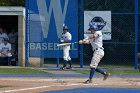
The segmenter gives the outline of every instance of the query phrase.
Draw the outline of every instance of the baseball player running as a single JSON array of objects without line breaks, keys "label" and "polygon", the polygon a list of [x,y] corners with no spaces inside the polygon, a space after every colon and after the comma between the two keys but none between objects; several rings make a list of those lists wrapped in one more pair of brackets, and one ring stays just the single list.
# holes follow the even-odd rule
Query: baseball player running
[{"label": "baseball player running", "polygon": [[90,22],[89,27],[89,29],[87,30],[91,31],[91,35],[84,39],[79,41],[79,44],[91,44],[91,45],[93,49],[93,53],[94,51],[90,66],[90,72],[89,79],[84,82],[85,84],[92,83],[92,79],[94,75],[94,73],[95,71],[100,73],[104,76],[103,80],[106,80],[110,74],[111,73],[108,73],[97,67],[101,59],[103,58],[104,54],[103,41],[102,39],[103,35],[102,37],[102,33],[101,31],[97,31],[96,28],[98,27],[95,27],[94,23]]},{"label": "baseball player running", "polygon": [[[63,67],[61,67],[62,70],[67,69],[71,69],[72,67],[72,63],[69,53],[70,49],[70,45],[66,45],[68,46],[63,46],[63,58],[64,60]],[[63,28],[63,32],[61,37],[61,41],[60,39],[61,43],[70,43],[72,39],[72,36],[71,35],[68,31],[68,27],[64,25]],[[69,63],[69,67],[67,67],[67,63]]]}]

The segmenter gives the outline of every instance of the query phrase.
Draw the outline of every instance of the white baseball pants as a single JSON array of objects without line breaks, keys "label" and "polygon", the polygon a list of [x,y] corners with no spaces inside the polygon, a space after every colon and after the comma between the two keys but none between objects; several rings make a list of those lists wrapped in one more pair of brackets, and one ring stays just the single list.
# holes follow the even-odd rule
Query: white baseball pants
[{"label": "white baseball pants", "polygon": [[97,68],[98,65],[102,58],[103,58],[104,54],[104,50],[102,49],[98,49],[94,51],[93,55],[90,66],[92,68]]},{"label": "white baseball pants", "polygon": [[70,61],[71,60],[69,52],[70,50],[70,46],[66,46],[64,47],[63,48],[63,59],[67,61]]}]

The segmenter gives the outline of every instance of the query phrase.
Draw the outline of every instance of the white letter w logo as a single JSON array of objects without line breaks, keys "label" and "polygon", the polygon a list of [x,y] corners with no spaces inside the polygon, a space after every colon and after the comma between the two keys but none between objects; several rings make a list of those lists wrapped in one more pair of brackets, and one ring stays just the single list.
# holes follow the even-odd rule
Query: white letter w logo
[{"label": "white letter w logo", "polygon": [[65,3],[63,13],[62,10],[61,4],[60,0],[50,0],[50,6],[48,10],[47,8],[46,1],[48,0],[37,0],[38,9],[40,17],[41,24],[44,37],[45,38],[47,38],[49,30],[50,20],[52,12],[53,10],[54,14],[55,24],[56,24],[57,36],[60,37],[62,32],[62,27],[65,20],[66,13],[68,4],[68,0],[65,0]]}]

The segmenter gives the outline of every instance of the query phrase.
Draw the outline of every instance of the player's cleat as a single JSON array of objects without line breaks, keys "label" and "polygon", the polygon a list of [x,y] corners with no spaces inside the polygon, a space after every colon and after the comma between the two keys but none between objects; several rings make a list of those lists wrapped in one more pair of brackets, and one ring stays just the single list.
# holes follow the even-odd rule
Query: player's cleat
[{"label": "player's cleat", "polygon": [[66,69],[66,67],[62,67],[59,69],[64,70]]},{"label": "player's cleat", "polygon": [[110,73],[106,73],[104,76],[103,80],[106,80],[110,75]]},{"label": "player's cleat", "polygon": [[68,67],[65,69],[72,69],[72,67]]},{"label": "player's cleat", "polygon": [[92,83],[92,80],[87,80],[83,83],[86,84]]}]

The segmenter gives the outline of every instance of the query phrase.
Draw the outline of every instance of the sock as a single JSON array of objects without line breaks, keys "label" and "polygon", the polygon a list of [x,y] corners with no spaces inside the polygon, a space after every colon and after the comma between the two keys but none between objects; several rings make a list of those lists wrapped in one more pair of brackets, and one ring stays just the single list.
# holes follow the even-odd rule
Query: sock
[{"label": "sock", "polygon": [[94,76],[95,68],[91,68],[90,73],[89,79],[92,80],[93,76]]},{"label": "sock", "polygon": [[95,71],[100,73],[104,75],[107,73],[105,72],[101,69],[100,68],[96,68]]},{"label": "sock", "polygon": [[63,67],[66,67],[67,63],[67,61],[65,59],[64,62]]},{"label": "sock", "polygon": [[72,61],[70,59],[69,62],[70,68],[72,65]]}]

